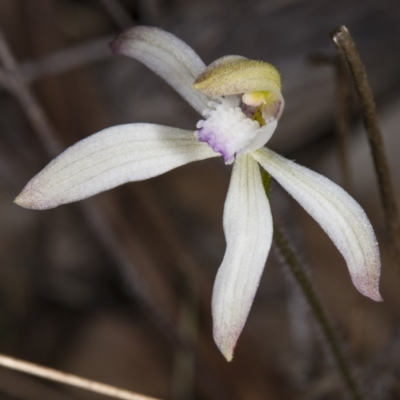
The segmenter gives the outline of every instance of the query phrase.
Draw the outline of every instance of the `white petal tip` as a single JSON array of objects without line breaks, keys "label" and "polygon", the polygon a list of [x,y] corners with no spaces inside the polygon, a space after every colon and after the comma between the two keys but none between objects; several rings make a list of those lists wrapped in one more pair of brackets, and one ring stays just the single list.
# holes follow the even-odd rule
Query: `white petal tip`
[{"label": "white petal tip", "polygon": [[124,34],[120,34],[122,35],[117,36],[113,41],[109,43],[109,46],[113,54],[118,55],[125,55],[123,49],[123,45],[124,39],[120,37]]},{"label": "white petal tip", "polygon": [[372,300],[376,301],[377,302],[383,301],[383,300],[379,291],[379,287],[378,286],[374,284],[375,285],[370,285],[370,286],[366,288],[364,287],[362,291],[360,291],[361,293]]},{"label": "white petal tip", "polygon": [[217,346],[220,351],[227,361],[230,362],[233,360],[233,355],[236,344],[236,340],[232,341],[230,336],[229,335],[225,338],[218,337],[214,335],[214,339]]},{"label": "white petal tip", "polygon": [[127,29],[119,34],[109,45],[110,48],[113,54],[119,55],[132,56],[132,43],[135,41],[146,41],[146,36],[152,33],[159,33],[164,31],[154,27],[142,26],[135,26]]},{"label": "white petal tip", "polygon": [[20,195],[15,198],[14,203],[24,208],[31,208],[29,202],[21,193]]},{"label": "white petal tip", "polygon": [[117,39],[119,38],[117,38],[115,39],[111,42],[110,41],[109,46],[113,54],[118,54],[119,47]]},{"label": "white petal tip", "polygon": [[24,190],[15,198],[14,203],[24,208],[30,209],[34,209],[35,207],[35,203],[33,200],[31,195]]},{"label": "white petal tip", "polygon": [[380,294],[379,291],[378,293],[373,296],[375,297],[369,297],[373,300],[378,302],[383,301],[383,299]]},{"label": "white petal tip", "polygon": [[[109,46],[113,54],[120,55],[128,55],[126,54],[127,50],[127,47],[131,41],[135,39],[136,35],[137,27],[133,27],[126,30],[121,33],[111,42],[110,42]],[[140,33],[140,28],[139,31]]]},{"label": "white petal tip", "polygon": [[23,190],[19,195],[15,198],[14,203],[24,208],[29,209],[43,210],[55,207],[55,205],[47,204],[49,203],[44,202],[40,195],[40,193],[36,192],[27,186]]},{"label": "white petal tip", "polygon": [[352,280],[354,285],[360,293],[372,300],[379,302],[383,300],[380,293],[379,288],[380,265],[379,260],[368,268],[359,268],[364,273],[359,273],[352,276]]}]

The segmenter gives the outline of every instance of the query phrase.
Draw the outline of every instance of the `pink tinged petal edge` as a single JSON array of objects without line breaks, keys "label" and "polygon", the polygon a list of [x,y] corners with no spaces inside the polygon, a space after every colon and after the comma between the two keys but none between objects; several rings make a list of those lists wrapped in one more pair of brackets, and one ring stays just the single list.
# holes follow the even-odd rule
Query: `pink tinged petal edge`
[{"label": "pink tinged petal edge", "polygon": [[269,149],[263,148],[253,153],[254,158],[266,169],[319,224],[331,239],[343,256],[347,264],[353,283],[360,293],[376,301],[382,301],[379,291],[380,261],[378,244],[372,227],[365,213],[356,201],[340,187],[325,177],[317,173],[299,165],[275,153]]},{"label": "pink tinged petal edge", "polygon": [[235,160],[232,175],[224,210],[224,228],[227,244],[226,252],[222,263],[218,271],[213,290],[212,303],[212,308],[214,328],[214,340],[222,353],[228,361],[232,361],[234,348],[248,316],[265,264],[270,249],[272,238],[272,218],[269,203],[263,187],[259,167],[251,155],[242,155]]},{"label": "pink tinged petal edge", "polygon": [[153,27],[141,26],[136,26],[121,33],[110,45],[113,53],[131,57],[141,62],[171,85],[190,105],[200,113],[206,108],[209,98],[197,90],[193,88],[193,82],[197,77],[205,68],[205,64],[190,46],[172,34],[161,29]]},{"label": "pink tinged petal edge", "polygon": [[26,208],[39,209],[47,209],[86,198],[101,192],[131,181],[138,181],[153,177],[185,164],[195,161],[218,156],[206,144],[200,143],[194,138],[193,132],[164,126],[149,124],[127,124],[109,128],[92,135],[70,147],[49,164],[29,182],[15,201],[19,205]]}]

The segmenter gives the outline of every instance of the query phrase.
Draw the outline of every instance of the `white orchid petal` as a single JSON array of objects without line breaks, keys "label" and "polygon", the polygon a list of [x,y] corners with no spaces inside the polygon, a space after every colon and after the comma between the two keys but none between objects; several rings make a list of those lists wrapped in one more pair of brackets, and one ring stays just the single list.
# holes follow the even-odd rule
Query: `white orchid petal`
[{"label": "white orchid petal", "polygon": [[212,307],[214,326],[214,340],[221,351],[229,362],[232,358],[235,345],[244,325],[251,307],[270,248],[272,237],[272,218],[269,203],[263,187],[259,167],[251,155],[242,155],[235,161],[228,193],[224,210],[224,228],[227,244],[227,248],[222,264],[219,268],[213,290]]},{"label": "white orchid petal", "polygon": [[265,125],[260,128],[257,134],[249,144],[246,149],[246,152],[252,152],[261,148],[269,141],[276,129],[277,128],[278,120],[274,118],[275,119],[272,119]]},{"label": "white orchid petal", "polygon": [[378,244],[372,227],[365,213],[357,202],[339,186],[323,176],[297,164],[279,155],[268,149],[264,148],[253,153],[254,157],[300,204],[319,224],[332,240],[345,259],[354,285],[361,293],[370,298],[377,301],[381,300],[379,289],[380,263]]},{"label": "white orchid petal", "polygon": [[193,88],[194,81],[201,72],[205,69],[205,65],[198,55],[188,45],[172,34],[158,28],[143,26],[136,26],[125,31],[121,34],[112,42],[111,47],[114,53],[123,55],[135,58],[161,77],[168,83],[190,104],[200,113],[206,108],[206,105],[209,100],[206,95]]},{"label": "white orchid petal", "polygon": [[130,181],[139,181],[159,175],[172,169],[191,162],[217,156],[206,144],[197,142],[192,132],[179,129],[150,124],[128,124],[109,128],[88,137],[69,148],[54,160],[29,182],[15,201],[19,205],[27,208],[42,209],[52,208],[62,204],[80,200]]}]

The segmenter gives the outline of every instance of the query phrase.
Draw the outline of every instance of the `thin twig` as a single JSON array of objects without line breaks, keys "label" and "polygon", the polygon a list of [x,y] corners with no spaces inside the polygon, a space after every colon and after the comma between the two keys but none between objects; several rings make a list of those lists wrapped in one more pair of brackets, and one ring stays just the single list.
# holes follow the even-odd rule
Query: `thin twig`
[{"label": "thin twig", "polygon": [[54,130],[45,115],[43,111],[36,101],[32,93],[23,83],[23,81],[19,71],[17,63],[8,46],[5,38],[2,32],[0,30],[0,58],[3,68],[0,72],[0,81],[8,90],[16,96],[21,105],[26,112],[27,117],[29,118],[32,125],[37,128],[37,131],[47,151],[54,156],[58,154],[61,150],[61,146],[53,134]]},{"label": "thin twig", "polygon": [[124,30],[134,25],[134,20],[120,3],[118,0],[100,0],[103,6],[115,23],[120,29]]},{"label": "thin twig", "polygon": [[[8,46],[4,44],[4,36],[1,40],[0,44],[1,58],[4,69],[14,71],[18,70],[18,75],[22,82],[26,83],[30,83],[44,77],[63,73],[75,68],[112,57],[112,54],[107,46],[115,37],[115,35],[106,35],[106,36],[63,49],[37,59],[25,62],[18,65],[10,57]],[[0,82],[0,87],[5,85]]]},{"label": "thin twig", "polygon": [[[52,134],[52,128],[44,114],[42,109],[38,106],[29,90],[20,90],[22,81],[14,74],[0,68],[0,83],[11,93],[17,98],[24,110],[26,110],[26,114],[32,125],[39,128],[38,131],[40,138],[48,152],[53,155],[57,155],[61,150],[61,146]],[[3,56],[0,45],[0,59],[3,59]],[[2,40],[0,31],[0,43]]]},{"label": "thin twig", "polygon": [[275,221],[274,226],[274,241],[281,255],[288,266],[294,277],[301,288],[327,342],[338,367],[340,373],[346,386],[351,394],[354,400],[360,400],[363,398],[357,383],[354,378],[351,369],[342,349],[327,315],[314,287],[306,272],[304,267],[286,237],[281,227]]},{"label": "thin twig", "polygon": [[332,32],[331,36],[338,49],[345,59],[349,67],[359,99],[361,106],[364,123],[367,133],[378,179],[381,199],[383,206],[385,218],[390,237],[395,259],[396,265],[400,274],[400,230],[398,210],[387,159],[385,152],[382,134],[379,125],[376,107],[365,69],[361,60],[355,44],[348,30],[344,25]]},{"label": "thin twig", "polygon": [[22,80],[26,83],[30,83],[43,77],[55,75],[66,72],[72,69],[110,58],[113,56],[109,49],[108,44],[115,38],[116,34],[111,34],[75,45],[55,52],[45,56],[29,61],[20,64],[19,69]]},{"label": "thin twig", "polygon": [[157,400],[156,398],[145,396],[132,392],[94,381],[85,379],[80,377],[30,363],[10,357],[4,355],[0,355],[0,365],[6,368],[14,370],[53,381],[76,387],[93,392],[118,399],[129,400]]},{"label": "thin twig", "polygon": [[344,189],[348,192],[350,192],[351,184],[351,179],[349,163],[349,150],[348,146],[349,132],[349,104],[350,92],[348,82],[348,78],[347,67],[342,57],[338,55],[335,59],[334,65],[335,67],[336,91],[336,116],[335,120],[337,140],[339,160],[342,178],[342,182]]},{"label": "thin twig", "polygon": [[347,67],[344,62],[343,57],[339,55],[335,57],[329,54],[318,52],[310,55],[309,60],[310,64],[316,66],[329,66],[334,68],[335,76],[335,87],[336,91],[335,95],[336,99],[335,116],[335,128],[336,134],[338,155],[343,188],[348,192],[350,192],[351,182],[349,162],[348,138],[349,136],[349,124],[348,120],[349,114],[349,104],[350,92],[348,82],[348,76]]}]

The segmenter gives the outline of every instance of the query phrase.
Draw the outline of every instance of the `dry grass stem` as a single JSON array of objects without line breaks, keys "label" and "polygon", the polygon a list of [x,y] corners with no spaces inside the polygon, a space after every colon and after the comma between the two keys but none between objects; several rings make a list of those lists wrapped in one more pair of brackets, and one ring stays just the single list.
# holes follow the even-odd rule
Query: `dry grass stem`
[{"label": "dry grass stem", "polygon": [[93,392],[106,396],[113,397],[117,399],[130,400],[158,400],[156,398],[145,396],[94,381],[86,379],[80,377],[30,363],[6,356],[0,354],[0,365],[4,367],[48,380],[62,383],[67,385],[76,387]]}]

